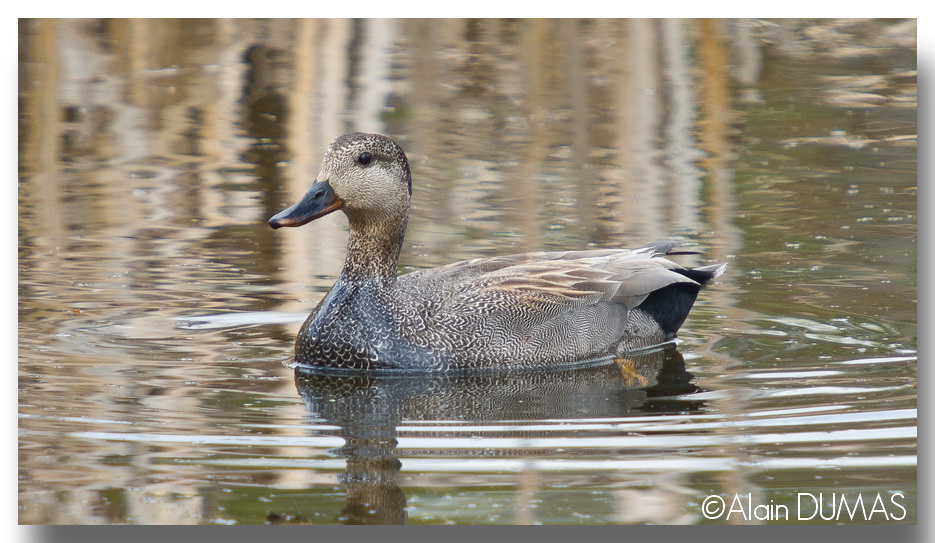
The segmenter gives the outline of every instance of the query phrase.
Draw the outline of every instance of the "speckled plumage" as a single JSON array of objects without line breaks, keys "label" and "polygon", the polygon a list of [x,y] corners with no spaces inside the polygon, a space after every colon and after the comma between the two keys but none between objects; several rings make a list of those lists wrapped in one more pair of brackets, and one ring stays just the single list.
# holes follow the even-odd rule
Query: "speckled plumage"
[{"label": "speckled plumage", "polygon": [[687,269],[661,257],[674,249],[676,242],[658,242],[633,250],[600,250],[532,253],[471,260],[397,276],[398,257],[408,219],[411,191],[411,175],[404,151],[388,137],[353,132],[337,138],[326,151],[321,173],[303,200],[270,219],[273,228],[301,225],[340,208],[348,216],[350,231],[345,266],[333,287],[302,326],[296,341],[296,361],[302,365],[363,370],[409,370],[420,371],[530,369],[583,364],[671,340],[684,321],[702,285],[722,272],[724,265]]}]

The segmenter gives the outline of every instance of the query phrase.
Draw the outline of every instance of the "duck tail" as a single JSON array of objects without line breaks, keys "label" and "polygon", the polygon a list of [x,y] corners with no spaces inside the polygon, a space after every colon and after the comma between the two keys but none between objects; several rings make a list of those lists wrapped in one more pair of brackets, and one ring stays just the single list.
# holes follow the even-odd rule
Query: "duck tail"
[{"label": "duck tail", "polygon": [[726,270],[727,264],[725,263],[703,266],[682,270],[678,270],[681,274],[693,280],[702,285],[719,276]]},{"label": "duck tail", "polygon": [[680,242],[675,240],[658,240],[642,246],[634,250],[648,253],[649,252],[654,255],[671,255],[694,254],[700,254],[696,252],[683,251],[673,252],[673,248],[680,244]]},{"label": "duck tail", "polygon": [[681,241],[671,240],[658,240],[638,248],[639,251],[650,251],[655,255],[677,256],[686,255],[697,255],[704,254],[700,251],[687,249],[674,250],[676,246],[680,245]]}]

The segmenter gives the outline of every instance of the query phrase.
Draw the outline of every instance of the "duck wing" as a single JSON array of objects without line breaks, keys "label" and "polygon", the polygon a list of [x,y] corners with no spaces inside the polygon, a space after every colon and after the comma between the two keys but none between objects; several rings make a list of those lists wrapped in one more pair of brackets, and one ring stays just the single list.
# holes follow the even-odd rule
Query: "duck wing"
[{"label": "duck wing", "polygon": [[567,257],[554,260],[543,260],[512,265],[483,273],[459,284],[459,298],[461,302],[474,305],[486,302],[487,307],[497,307],[496,301],[503,300],[507,303],[512,299],[527,305],[567,307],[572,308],[604,301],[610,301],[623,304],[629,311],[639,306],[649,294],[675,283],[699,284],[693,279],[673,271],[681,266],[662,258],[635,258],[630,253],[619,257],[615,255]]},{"label": "duck wing", "polygon": [[452,352],[469,353],[474,364],[494,366],[506,358],[518,365],[537,365],[550,361],[583,360],[606,354],[609,349],[642,347],[657,344],[672,338],[686,317],[702,284],[723,272],[723,265],[687,269],[663,257],[673,253],[674,242],[661,242],[632,250],[603,250],[531,253],[466,261],[400,276],[396,284],[404,315],[401,332],[414,344],[433,348],[450,347]]},{"label": "duck wing", "polygon": [[673,284],[684,283],[700,289],[701,284],[720,273],[723,269],[703,271],[707,268],[688,269],[660,256],[670,254],[693,254],[689,252],[673,252],[677,242],[664,241],[629,250],[608,249],[581,251],[538,252],[469,260],[431,269],[414,272],[400,277],[403,283],[420,284],[422,291],[448,297],[440,303],[447,310],[504,310],[534,306],[551,313],[604,301],[613,301],[624,305],[628,311],[638,306],[652,293]]}]

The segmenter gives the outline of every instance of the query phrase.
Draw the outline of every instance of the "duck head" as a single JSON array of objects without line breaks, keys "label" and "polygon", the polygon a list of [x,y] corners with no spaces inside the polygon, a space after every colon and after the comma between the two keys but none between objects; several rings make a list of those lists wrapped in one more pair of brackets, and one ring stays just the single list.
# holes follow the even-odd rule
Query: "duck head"
[{"label": "duck head", "polygon": [[321,170],[312,186],[301,200],[269,219],[269,225],[275,229],[282,227],[298,227],[340,209],[348,216],[351,226],[376,223],[405,225],[408,215],[411,197],[411,173],[405,153],[393,140],[381,135],[356,132],[343,135],[334,140],[326,150]]}]

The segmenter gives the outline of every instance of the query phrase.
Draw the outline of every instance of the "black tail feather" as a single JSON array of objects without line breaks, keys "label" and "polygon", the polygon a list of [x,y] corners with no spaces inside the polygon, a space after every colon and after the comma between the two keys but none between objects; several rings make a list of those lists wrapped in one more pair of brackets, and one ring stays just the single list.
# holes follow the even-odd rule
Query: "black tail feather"
[{"label": "black tail feather", "polygon": [[637,307],[655,320],[667,337],[674,337],[679,329],[686,319],[695,301],[701,286],[693,283],[680,282],[671,284],[653,292]]},{"label": "black tail feather", "polygon": [[653,292],[640,304],[639,309],[656,321],[667,337],[674,337],[679,329],[686,319],[703,285],[722,274],[726,268],[726,264],[718,264],[698,267],[691,269],[685,267],[672,270],[694,281],[696,283],[681,282],[672,284]]}]

